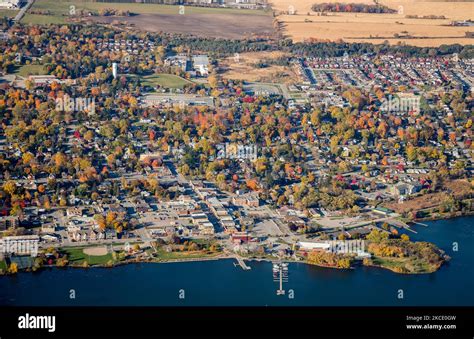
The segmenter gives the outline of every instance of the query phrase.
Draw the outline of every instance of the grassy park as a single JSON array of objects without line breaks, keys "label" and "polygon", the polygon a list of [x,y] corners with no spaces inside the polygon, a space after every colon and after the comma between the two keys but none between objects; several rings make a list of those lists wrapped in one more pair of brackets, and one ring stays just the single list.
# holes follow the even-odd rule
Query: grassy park
[{"label": "grassy park", "polygon": [[158,249],[155,253],[158,259],[163,260],[195,259],[200,258],[211,258],[223,253],[219,252],[211,252],[203,250],[191,251],[181,251],[183,252],[176,251],[168,252],[163,249]]},{"label": "grassy park", "polygon": [[113,260],[112,256],[113,255],[109,253],[105,255],[96,256],[94,255],[88,255],[84,253],[84,247],[76,247],[72,248],[65,248],[61,250],[66,254],[67,254],[68,258],[70,264],[81,265],[85,260],[90,265],[105,265],[109,261]]},{"label": "grassy park", "polygon": [[11,18],[15,17],[18,12],[17,10],[1,9],[0,10],[0,18],[6,17]]},{"label": "grassy park", "polygon": [[27,13],[24,16],[21,21],[22,23],[33,24],[41,25],[54,24],[63,24],[67,23],[66,20],[66,16],[56,15],[31,14]]},{"label": "grassy park", "polygon": [[439,265],[434,265],[430,264],[425,261],[416,258],[408,257],[401,258],[389,257],[379,257],[375,256],[377,257],[373,257],[373,263],[377,266],[383,267],[398,273],[430,273],[436,271],[439,267]]},{"label": "grassy park", "polygon": [[24,77],[26,77],[30,75],[42,75],[46,74],[46,72],[43,65],[37,65],[32,64],[28,65],[16,66],[13,72],[13,74],[18,75]]},{"label": "grassy park", "polygon": [[150,86],[154,87],[159,86],[166,88],[183,88],[186,84],[190,84],[193,82],[191,81],[175,75],[169,74],[152,74],[154,75],[145,76],[141,78],[142,84],[146,86]]}]

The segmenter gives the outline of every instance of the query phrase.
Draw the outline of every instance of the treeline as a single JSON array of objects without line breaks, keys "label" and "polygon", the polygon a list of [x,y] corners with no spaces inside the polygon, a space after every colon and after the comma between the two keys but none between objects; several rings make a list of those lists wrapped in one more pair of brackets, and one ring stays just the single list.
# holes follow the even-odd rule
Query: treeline
[{"label": "treeline", "polygon": [[[341,57],[346,53],[350,55],[375,54],[390,54],[408,57],[432,57],[450,55],[454,53],[458,54],[459,58],[474,58],[474,45],[468,45],[464,46],[459,44],[447,45],[442,45],[436,48],[399,45],[360,43],[334,42],[305,42],[293,43],[290,39],[282,40],[277,43],[270,40],[261,39],[251,40],[237,40],[215,39],[174,35],[165,35],[160,38],[173,46],[178,46],[182,45],[192,49],[206,52],[215,57],[230,55],[237,53],[280,50],[304,57]],[[276,64],[285,64],[289,61],[285,58],[281,58]],[[275,64],[275,62],[270,62],[267,64]]]},{"label": "treeline", "polygon": [[131,16],[131,15],[130,11],[126,10],[122,10],[110,8],[100,9],[99,14],[101,16],[127,16],[125,17]]},{"label": "treeline", "polygon": [[269,41],[267,40],[232,40],[209,38],[192,37],[181,35],[171,35],[162,38],[167,41],[172,47],[185,46],[193,50],[197,50],[207,52],[211,55],[231,55],[235,53],[266,51],[276,50],[277,46]]},{"label": "treeline", "polygon": [[342,57],[346,52],[348,55],[373,54],[390,54],[411,57],[431,57],[449,55],[457,53],[460,58],[474,58],[474,45],[468,45],[464,46],[459,44],[447,45],[442,45],[436,48],[401,45],[378,44],[376,45],[368,43],[352,43],[318,42],[316,43],[299,43],[293,44],[289,47],[290,51],[298,55],[304,56],[321,57]]},{"label": "treeline", "polygon": [[308,254],[307,262],[310,264],[327,267],[332,267],[346,269],[352,268],[351,267],[353,260],[350,256],[347,256],[340,254],[328,252],[313,251]]},{"label": "treeline", "polygon": [[409,19],[432,19],[434,20],[443,19],[443,20],[447,18],[443,15],[438,16],[436,15],[427,15],[423,16],[413,15],[406,15],[405,17]]},{"label": "treeline", "polygon": [[[230,40],[171,35],[161,37],[173,46],[178,46],[183,45],[195,50],[206,52],[214,56],[231,55],[237,53],[280,50],[304,57],[341,57],[346,53],[350,55],[375,54],[390,54],[408,57],[432,57],[450,55],[457,53],[460,58],[474,58],[474,45],[468,45],[464,46],[459,44],[447,45],[442,45],[436,48],[402,45],[398,45],[362,43],[332,42],[305,42],[293,43],[290,39],[282,40],[277,43],[270,40],[261,39],[251,40]],[[289,61],[282,57],[277,64],[285,64]]]},{"label": "treeline", "polygon": [[378,4],[370,5],[371,4],[351,3],[348,4],[344,3],[320,3],[312,5],[312,10],[316,12],[327,12],[358,13],[388,13],[386,14],[396,13],[397,11],[386,6]]}]

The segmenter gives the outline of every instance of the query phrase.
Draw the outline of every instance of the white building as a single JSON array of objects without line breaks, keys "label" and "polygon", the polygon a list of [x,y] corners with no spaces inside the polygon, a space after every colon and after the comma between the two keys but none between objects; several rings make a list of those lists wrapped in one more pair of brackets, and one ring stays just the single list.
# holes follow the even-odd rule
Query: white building
[{"label": "white building", "polygon": [[113,63],[112,66],[112,71],[114,80],[115,79],[117,78],[117,69],[118,67],[117,63]]},{"label": "white building", "polygon": [[193,57],[193,66],[195,71],[198,72],[202,76],[208,76],[209,59],[207,55],[196,55],[194,56]]},{"label": "white building", "polygon": [[329,251],[329,250],[331,246],[329,242],[298,242],[297,245],[303,250],[320,250]]}]

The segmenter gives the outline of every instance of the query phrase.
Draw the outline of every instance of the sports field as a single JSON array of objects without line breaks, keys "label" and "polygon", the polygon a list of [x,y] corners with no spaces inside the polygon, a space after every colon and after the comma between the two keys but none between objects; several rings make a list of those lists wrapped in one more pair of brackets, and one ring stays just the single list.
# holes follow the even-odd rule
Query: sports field
[{"label": "sports field", "polygon": [[[105,264],[113,259],[110,253],[103,255],[95,255],[95,253],[85,254],[85,248],[76,247],[70,248],[65,248],[64,251],[68,256],[69,262],[75,264],[81,264],[85,261],[87,261],[89,265]],[[100,252],[96,254],[101,254]]]},{"label": "sports field", "polygon": [[150,86],[154,87],[159,86],[166,88],[183,88],[187,84],[192,84],[192,81],[185,79],[175,75],[169,74],[156,74],[152,75],[141,77],[141,83],[146,86]]}]

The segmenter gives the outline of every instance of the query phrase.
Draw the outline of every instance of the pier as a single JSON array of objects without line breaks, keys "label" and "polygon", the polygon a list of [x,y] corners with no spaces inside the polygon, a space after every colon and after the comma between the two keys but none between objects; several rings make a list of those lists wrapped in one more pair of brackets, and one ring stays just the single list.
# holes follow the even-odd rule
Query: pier
[{"label": "pier", "polygon": [[244,261],[242,257],[236,256],[237,264],[234,263],[235,266],[239,266],[244,270],[249,270],[252,268],[248,266],[247,266]]},{"label": "pier", "polygon": [[388,220],[387,219],[387,224],[388,223],[393,226],[405,229],[408,231],[415,233],[417,233],[415,230],[411,229],[409,225],[406,223],[400,220],[392,219]]}]

